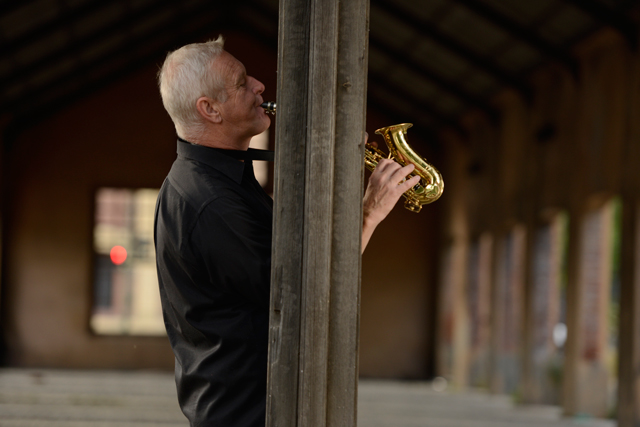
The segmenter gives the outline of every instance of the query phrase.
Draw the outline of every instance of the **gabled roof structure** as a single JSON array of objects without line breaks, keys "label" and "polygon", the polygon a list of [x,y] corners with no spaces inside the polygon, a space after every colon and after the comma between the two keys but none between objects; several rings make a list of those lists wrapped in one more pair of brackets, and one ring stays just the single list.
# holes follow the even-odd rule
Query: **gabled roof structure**
[{"label": "gabled roof structure", "polygon": [[[627,39],[634,50],[637,42],[637,2],[633,0],[372,0],[370,14],[369,105],[433,130],[448,127],[460,129],[459,120],[462,114],[474,108],[494,117],[497,113],[491,103],[491,97],[503,88],[513,88],[525,97],[531,95],[527,78],[533,70],[543,64],[553,62],[577,74],[577,66],[572,50],[575,44],[603,26],[612,27]],[[241,2],[214,2],[206,0],[169,1],[165,0],[25,0],[2,2],[0,10],[0,115],[15,127],[24,128],[36,117],[43,117],[108,84],[151,63],[159,63],[168,51],[188,42],[200,40],[215,31],[238,29],[261,41],[277,54],[278,0],[252,0]]]}]

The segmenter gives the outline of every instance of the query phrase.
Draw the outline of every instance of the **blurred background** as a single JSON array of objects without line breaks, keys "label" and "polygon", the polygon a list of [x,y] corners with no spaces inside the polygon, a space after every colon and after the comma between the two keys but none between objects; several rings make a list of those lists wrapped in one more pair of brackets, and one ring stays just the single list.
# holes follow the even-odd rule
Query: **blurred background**
[{"label": "blurred background", "polygon": [[[452,390],[479,389],[512,396],[519,402],[559,405],[565,415],[620,416],[640,422],[640,302],[635,261],[640,254],[638,236],[640,185],[640,58],[638,50],[639,1],[631,0],[371,0],[367,131],[373,141],[376,128],[403,122],[414,123],[407,137],[416,150],[442,171],[446,185],[443,197],[417,215],[398,206],[376,232],[363,259],[360,348],[360,373],[363,378],[437,381]],[[0,2],[0,190],[1,203],[0,360],[4,367],[29,368],[173,370],[173,357],[164,332],[155,275],[152,220],[156,194],[175,157],[175,131],[157,93],[156,74],[167,52],[183,45],[225,35],[227,47],[266,88],[264,100],[276,100],[278,1],[215,2],[203,0],[25,0]],[[260,178],[268,192],[272,190],[273,168],[264,164]],[[255,140],[256,146],[273,148],[273,129]]]}]

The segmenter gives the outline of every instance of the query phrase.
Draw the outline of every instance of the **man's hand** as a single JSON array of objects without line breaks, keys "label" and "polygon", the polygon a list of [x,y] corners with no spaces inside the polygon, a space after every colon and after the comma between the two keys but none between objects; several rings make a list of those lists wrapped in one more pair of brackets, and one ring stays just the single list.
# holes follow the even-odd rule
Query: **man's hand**
[{"label": "man's hand", "polygon": [[378,164],[371,176],[366,189],[363,201],[363,219],[362,252],[363,252],[369,241],[373,232],[377,226],[389,213],[393,208],[403,193],[418,183],[420,178],[419,176],[415,176],[402,182],[414,170],[414,165],[410,164],[406,166],[402,167],[394,161],[389,159],[383,159]]}]

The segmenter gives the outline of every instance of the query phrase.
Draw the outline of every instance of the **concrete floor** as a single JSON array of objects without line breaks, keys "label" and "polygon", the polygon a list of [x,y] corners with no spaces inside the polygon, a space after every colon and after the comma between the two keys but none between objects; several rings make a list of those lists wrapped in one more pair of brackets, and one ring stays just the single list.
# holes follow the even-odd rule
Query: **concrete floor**
[{"label": "concrete floor", "polygon": [[[172,374],[152,372],[30,370],[2,369],[0,373],[0,427],[189,427],[178,407]],[[580,419],[562,419],[558,408],[547,406],[514,406],[508,397],[476,393],[458,393],[436,392],[430,383],[362,380],[359,389],[359,427],[505,427],[509,426],[540,427],[556,426],[613,427],[616,423],[608,420]]]}]

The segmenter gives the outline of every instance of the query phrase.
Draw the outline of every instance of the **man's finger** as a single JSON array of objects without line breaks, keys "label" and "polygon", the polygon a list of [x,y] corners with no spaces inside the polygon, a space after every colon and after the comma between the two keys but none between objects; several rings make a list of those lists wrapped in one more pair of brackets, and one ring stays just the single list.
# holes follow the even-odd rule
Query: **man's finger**
[{"label": "man's finger", "polygon": [[406,178],[415,168],[414,164],[409,164],[405,166],[398,169],[394,171],[390,178],[392,180],[395,182],[400,182]]},{"label": "man's finger", "polygon": [[399,187],[403,193],[419,183],[420,179],[420,176],[416,175],[409,179],[399,185]]},{"label": "man's finger", "polygon": [[381,159],[378,163],[376,170],[379,174],[384,175],[382,174],[387,174],[391,175],[396,170],[400,169],[400,165],[396,162],[390,159]]}]

